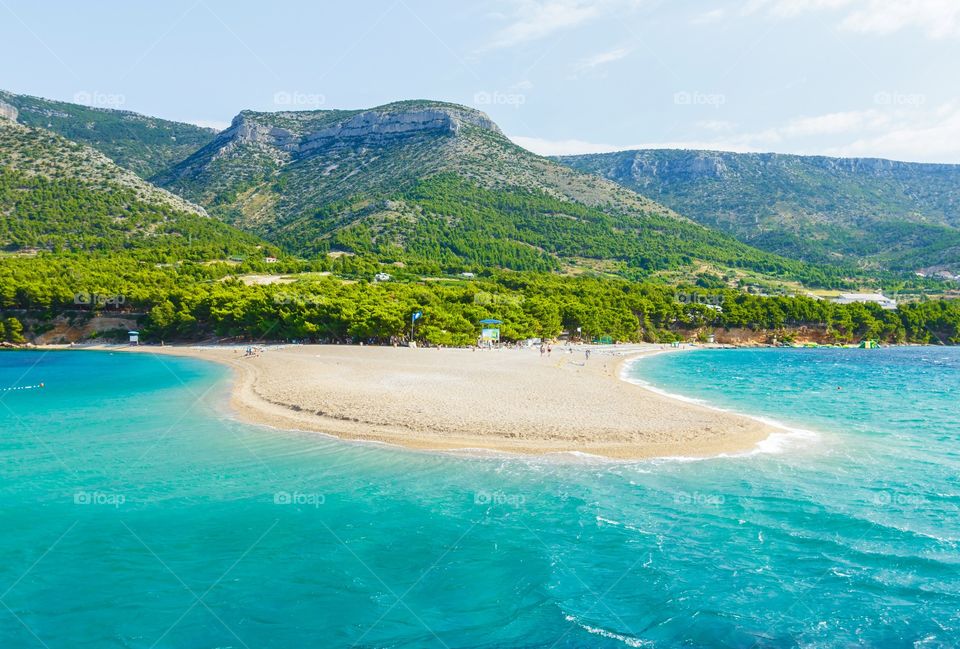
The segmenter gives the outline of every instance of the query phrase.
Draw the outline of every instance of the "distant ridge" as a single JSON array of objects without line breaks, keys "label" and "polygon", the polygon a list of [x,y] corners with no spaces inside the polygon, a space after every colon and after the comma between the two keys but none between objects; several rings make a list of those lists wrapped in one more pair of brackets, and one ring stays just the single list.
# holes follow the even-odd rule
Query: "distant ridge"
[{"label": "distant ridge", "polygon": [[16,111],[12,118],[26,125],[51,130],[71,140],[86,144],[96,149],[118,164],[145,178],[186,157],[213,139],[217,130],[147,116],[124,110],[88,106],[12,93],[0,90],[0,112],[3,104]]},{"label": "distant ridge", "polygon": [[901,162],[874,158],[839,158],[768,153],[736,153],[713,151],[663,149],[556,157],[557,161],[577,169],[604,177],[655,199],[702,224],[725,231],[750,244],[769,251],[817,263],[856,263],[868,267],[907,271],[960,267],[960,165]]}]

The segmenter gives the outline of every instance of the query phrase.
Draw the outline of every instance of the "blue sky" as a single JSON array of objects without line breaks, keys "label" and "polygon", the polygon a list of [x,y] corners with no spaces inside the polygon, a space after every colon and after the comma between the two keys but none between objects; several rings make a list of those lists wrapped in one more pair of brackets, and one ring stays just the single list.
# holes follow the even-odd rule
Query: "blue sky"
[{"label": "blue sky", "polygon": [[403,0],[325,2],[166,0],[162,3],[0,0],[0,89],[130,110],[172,119],[222,126],[243,108],[266,110],[368,107],[400,99],[433,98],[466,104],[485,110],[519,143],[539,153],[575,153],[643,147],[674,147],[865,156],[960,163],[960,0],[534,0],[449,1]]}]

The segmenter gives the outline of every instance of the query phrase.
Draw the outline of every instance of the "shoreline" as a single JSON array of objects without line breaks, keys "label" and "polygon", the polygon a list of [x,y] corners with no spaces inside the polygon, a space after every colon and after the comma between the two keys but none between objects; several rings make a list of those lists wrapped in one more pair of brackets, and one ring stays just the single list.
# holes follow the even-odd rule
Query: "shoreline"
[{"label": "shoreline", "polygon": [[541,358],[536,350],[419,349],[333,345],[291,345],[267,347],[261,356],[244,357],[245,346],[182,346],[164,347],[92,346],[85,349],[183,356],[230,366],[232,377],[230,402],[233,411],[242,421],[281,429],[320,433],[344,440],[379,443],[426,451],[525,455],[578,454],[618,460],[669,458],[701,459],[753,453],[769,438],[788,429],[767,422],[661,394],[623,378],[623,371],[633,362],[652,354],[685,351],[653,345],[634,345],[613,349],[592,348],[589,362],[580,347],[571,353],[559,346],[550,358]]},{"label": "shoreline", "polygon": [[[751,450],[735,453],[722,453],[713,457],[741,457],[764,453],[779,453],[788,445],[796,444],[799,439],[801,447],[821,439],[821,433],[813,430],[802,428],[769,417],[744,412],[710,403],[702,399],[671,392],[642,379],[634,379],[626,375],[629,367],[645,358],[672,351],[683,351],[685,350],[662,350],[662,352],[654,352],[625,359],[621,366],[621,379],[646,391],[654,393],[685,404],[693,404],[719,412],[747,418],[774,429],[767,438],[760,440]],[[659,459],[671,459],[679,461],[693,461],[710,458],[703,458],[679,456]],[[731,349],[726,346],[705,346],[686,351],[695,351],[699,349]]]}]

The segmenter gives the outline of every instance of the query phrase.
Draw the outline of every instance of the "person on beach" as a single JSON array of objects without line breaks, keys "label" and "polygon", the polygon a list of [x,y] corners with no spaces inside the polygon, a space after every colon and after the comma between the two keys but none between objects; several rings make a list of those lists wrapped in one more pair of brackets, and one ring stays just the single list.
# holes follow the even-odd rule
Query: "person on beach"
[{"label": "person on beach", "polygon": [[585,360],[589,360],[590,354],[591,353],[590,349],[586,349],[585,352]]}]

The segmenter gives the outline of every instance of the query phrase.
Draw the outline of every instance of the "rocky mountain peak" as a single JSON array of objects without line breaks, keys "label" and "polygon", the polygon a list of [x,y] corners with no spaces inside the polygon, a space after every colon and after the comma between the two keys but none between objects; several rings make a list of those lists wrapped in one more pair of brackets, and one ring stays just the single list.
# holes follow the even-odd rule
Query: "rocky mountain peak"
[{"label": "rocky mountain peak", "polygon": [[315,149],[325,148],[341,142],[346,144],[381,145],[397,139],[419,135],[456,135],[469,126],[478,127],[502,135],[500,129],[485,113],[459,105],[421,101],[405,101],[365,110],[343,111],[315,111],[264,113],[244,111],[235,117],[230,127],[216,138],[223,145],[252,144],[264,145],[291,154],[306,154]]}]

